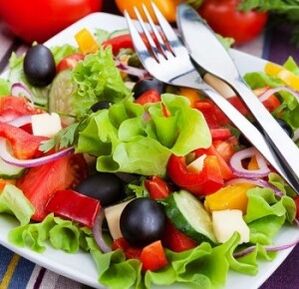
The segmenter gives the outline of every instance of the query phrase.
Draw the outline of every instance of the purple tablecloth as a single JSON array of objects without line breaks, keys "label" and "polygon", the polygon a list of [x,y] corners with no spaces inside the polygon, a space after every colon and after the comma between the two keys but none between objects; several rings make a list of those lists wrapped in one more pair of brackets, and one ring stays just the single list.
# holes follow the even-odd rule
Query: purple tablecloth
[{"label": "purple tablecloth", "polygon": [[[73,289],[87,287],[40,267],[25,259],[21,258],[0,245],[0,289],[20,289],[24,288],[31,289],[36,289],[40,288],[49,289],[63,289],[68,288]],[[299,50],[290,44],[290,33],[288,27],[281,27],[278,29],[269,29],[263,36],[248,44],[238,48],[244,51],[255,55],[260,56],[278,63],[282,63],[290,54],[299,62]],[[268,280],[259,289],[295,289],[299,288],[299,246],[297,246],[286,260]],[[12,43],[12,36],[0,23],[0,62],[6,50]],[[112,13],[118,13],[112,1],[104,1],[104,11]]]}]

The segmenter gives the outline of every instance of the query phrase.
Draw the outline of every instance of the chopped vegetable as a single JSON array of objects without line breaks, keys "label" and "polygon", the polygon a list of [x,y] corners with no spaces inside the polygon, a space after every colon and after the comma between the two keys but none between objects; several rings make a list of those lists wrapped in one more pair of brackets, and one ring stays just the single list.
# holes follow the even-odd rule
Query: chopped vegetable
[{"label": "chopped vegetable", "polygon": [[169,186],[166,181],[165,181],[161,178],[158,176],[154,176],[144,181],[144,184],[146,188],[149,193],[150,198],[156,200],[161,200],[166,198],[170,195],[171,191]]},{"label": "chopped vegetable", "polygon": [[79,46],[80,52],[84,54],[95,53],[98,51],[99,47],[97,42],[92,34],[85,28],[83,28],[83,29],[76,33],[75,36],[76,41]]}]

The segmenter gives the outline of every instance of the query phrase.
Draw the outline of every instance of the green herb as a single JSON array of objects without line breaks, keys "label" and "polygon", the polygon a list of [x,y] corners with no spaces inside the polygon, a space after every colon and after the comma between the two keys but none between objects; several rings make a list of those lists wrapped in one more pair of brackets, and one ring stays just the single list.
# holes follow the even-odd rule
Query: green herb
[{"label": "green herb", "polygon": [[44,152],[48,152],[53,149],[58,150],[69,147],[69,146],[73,145],[75,140],[77,127],[78,127],[79,123],[75,123],[63,129],[59,132],[52,138],[48,140],[42,142],[39,149]]}]

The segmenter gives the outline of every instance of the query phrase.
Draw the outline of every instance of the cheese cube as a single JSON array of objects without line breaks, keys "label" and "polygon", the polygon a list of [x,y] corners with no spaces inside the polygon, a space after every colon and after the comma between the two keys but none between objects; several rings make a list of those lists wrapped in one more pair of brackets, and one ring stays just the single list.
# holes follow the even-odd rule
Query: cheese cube
[{"label": "cheese cube", "polygon": [[237,210],[230,210],[212,211],[212,219],[213,227],[216,239],[219,243],[223,243],[227,241],[234,233],[234,232],[238,232],[240,235],[240,244],[249,242],[250,232],[249,228],[243,219],[241,210]]},{"label": "cheese cube", "polygon": [[32,115],[32,127],[33,135],[37,136],[52,137],[62,129],[60,116],[58,114],[54,113],[50,114],[45,113],[43,114]]}]

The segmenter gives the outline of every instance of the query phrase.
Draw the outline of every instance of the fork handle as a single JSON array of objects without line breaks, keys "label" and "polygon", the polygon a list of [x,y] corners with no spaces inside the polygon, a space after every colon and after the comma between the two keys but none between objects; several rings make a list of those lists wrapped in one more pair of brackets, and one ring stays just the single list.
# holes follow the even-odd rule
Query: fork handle
[{"label": "fork handle", "polygon": [[[282,167],[276,156],[274,156],[273,152],[264,137],[258,129],[248,120],[232,105],[228,101],[212,88],[207,85],[204,91],[209,98],[217,105],[234,124],[246,137],[256,148],[265,158],[273,167],[286,181],[294,190],[299,195],[299,187],[294,185],[292,180]],[[192,88],[198,88],[197,86]]]}]

